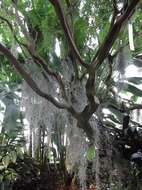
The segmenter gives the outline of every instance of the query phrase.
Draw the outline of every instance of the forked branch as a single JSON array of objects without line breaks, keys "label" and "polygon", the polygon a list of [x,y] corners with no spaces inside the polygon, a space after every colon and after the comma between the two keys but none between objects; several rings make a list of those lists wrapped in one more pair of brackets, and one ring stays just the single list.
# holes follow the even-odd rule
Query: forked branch
[{"label": "forked branch", "polygon": [[51,70],[48,66],[47,62],[45,62],[45,60],[36,53],[35,48],[33,44],[32,45],[28,44],[30,45],[25,44],[20,41],[19,40],[16,35],[12,25],[9,21],[9,20],[1,16],[0,15],[0,19],[5,22],[6,22],[10,29],[12,33],[14,38],[18,44],[24,47],[29,53],[37,65],[39,67],[43,69],[48,75],[53,76],[58,83],[59,85],[64,99],[67,101],[67,98],[64,85],[62,80],[59,74]]},{"label": "forked branch", "polygon": [[92,61],[92,65],[96,64],[94,65],[96,66],[97,64],[97,66],[101,65],[104,60],[108,55],[110,50],[118,36],[119,33],[123,25],[129,18],[133,13],[135,9],[135,8],[140,1],[141,0],[132,0],[130,4],[121,16],[118,16],[115,22],[111,27],[107,35],[106,36],[104,41],[98,50],[95,56]]},{"label": "forked branch", "polygon": [[63,104],[59,102],[54,98],[50,95],[45,93],[46,92],[41,91],[34,80],[31,77],[23,68],[18,61],[11,53],[9,50],[0,43],[0,52],[4,54],[11,64],[22,77],[32,89],[35,92],[40,96],[46,99],[52,103],[58,108],[63,109],[69,109],[69,106],[65,104]]}]

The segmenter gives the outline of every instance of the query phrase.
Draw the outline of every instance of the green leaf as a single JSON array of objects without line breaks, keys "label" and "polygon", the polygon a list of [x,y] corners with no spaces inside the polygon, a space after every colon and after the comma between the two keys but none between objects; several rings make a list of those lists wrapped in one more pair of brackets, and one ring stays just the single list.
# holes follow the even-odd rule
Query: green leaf
[{"label": "green leaf", "polygon": [[17,155],[15,151],[11,151],[13,152],[10,152],[10,158],[11,162],[15,163],[17,158]]},{"label": "green leaf", "polygon": [[82,47],[83,49],[84,45],[86,34],[85,32],[87,28],[87,23],[85,19],[81,17],[80,17],[78,18],[77,18],[74,25],[75,29],[75,41],[77,45],[77,47],[81,49]]},{"label": "green leaf", "polygon": [[9,181],[11,181],[15,180],[15,179],[17,176],[17,174],[14,169],[8,168],[5,172],[5,179]]},{"label": "green leaf", "polygon": [[138,99],[138,97],[134,95],[130,98],[132,99],[130,100],[136,103]]},{"label": "green leaf", "polygon": [[1,165],[0,166],[0,171],[5,169],[5,166]]},{"label": "green leaf", "polygon": [[142,84],[142,77],[131,77],[127,78],[128,81],[129,82],[133,83],[137,85]]},{"label": "green leaf", "polygon": [[10,162],[10,158],[9,155],[5,155],[7,156],[3,157],[2,162],[5,167],[6,168],[7,168]]},{"label": "green leaf", "polygon": [[93,145],[89,147],[87,151],[87,155],[85,156],[87,156],[87,160],[92,161],[94,159],[95,155],[95,147]]},{"label": "green leaf", "polygon": [[138,59],[134,59],[134,65],[138,67],[142,67],[142,61]]},{"label": "green leaf", "polygon": [[116,125],[110,121],[109,121],[105,120],[107,121],[103,121],[106,126],[111,127],[115,127]]},{"label": "green leaf", "polygon": [[122,112],[121,112],[118,110],[112,107],[107,108],[112,112],[112,115],[113,113],[116,117],[117,121],[119,121],[121,123],[123,119],[123,115]]},{"label": "green leaf", "polygon": [[116,123],[120,124],[121,122],[113,115],[109,115],[111,114],[107,115],[106,119],[110,119],[111,120],[115,123]]},{"label": "green leaf", "polygon": [[138,88],[128,83],[119,82],[119,85],[123,87],[123,91],[127,91],[131,93],[136,96],[142,97],[142,90],[141,90]]}]

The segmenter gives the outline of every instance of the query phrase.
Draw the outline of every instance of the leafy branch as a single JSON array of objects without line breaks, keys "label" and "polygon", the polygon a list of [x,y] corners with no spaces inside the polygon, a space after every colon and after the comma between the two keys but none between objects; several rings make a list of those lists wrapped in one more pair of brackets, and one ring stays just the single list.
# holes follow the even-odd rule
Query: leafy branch
[{"label": "leafy branch", "polygon": [[70,30],[69,25],[65,17],[64,13],[60,4],[59,0],[49,0],[54,7],[57,15],[59,19],[64,32],[68,42],[71,48],[74,53],[80,64],[86,68],[90,67],[88,66],[89,65],[85,63],[81,57],[81,56],[78,50],[72,37],[71,31]]},{"label": "leafy branch", "polygon": [[112,46],[116,40],[119,33],[124,23],[129,19],[133,12],[134,12],[135,8],[140,1],[141,0],[134,0],[136,1],[131,1],[130,5],[128,5],[128,6],[122,15],[120,16],[117,15],[115,18],[115,21],[113,25],[110,25],[110,27],[109,31],[104,40],[104,41],[96,53],[95,57],[93,59],[91,64],[96,66],[93,67],[100,66],[103,62],[106,57],[107,57]]}]

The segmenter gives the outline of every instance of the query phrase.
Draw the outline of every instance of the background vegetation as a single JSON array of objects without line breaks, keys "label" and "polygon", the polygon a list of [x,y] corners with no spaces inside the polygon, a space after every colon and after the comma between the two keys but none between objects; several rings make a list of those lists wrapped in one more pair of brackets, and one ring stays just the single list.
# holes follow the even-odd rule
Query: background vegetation
[{"label": "background vegetation", "polygon": [[[0,110],[1,122],[0,145],[0,175],[1,189],[28,189],[33,190],[74,188],[79,189],[92,188],[100,190],[112,189],[141,189],[142,155],[141,111],[142,107],[142,90],[141,86],[142,62],[142,40],[141,36],[142,22],[142,3],[138,0],[87,0],[44,0],[0,0],[0,78]],[[92,169],[94,164],[96,169]]]}]

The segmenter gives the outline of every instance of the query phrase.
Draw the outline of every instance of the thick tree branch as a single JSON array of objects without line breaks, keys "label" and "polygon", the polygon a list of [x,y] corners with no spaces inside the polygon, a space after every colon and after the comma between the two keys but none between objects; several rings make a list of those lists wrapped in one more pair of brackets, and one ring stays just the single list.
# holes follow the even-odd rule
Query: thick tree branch
[{"label": "thick tree branch", "polygon": [[[100,66],[104,60],[105,59],[108,57],[109,53],[109,52],[117,37],[120,31],[122,26],[127,19],[132,15],[132,11],[133,11],[140,0],[135,0],[134,2],[133,0],[122,16],[117,20],[116,19],[116,10],[114,10],[114,13],[112,21],[110,27],[109,31],[103,43],[98,50],[91,64],[89,70],[88,68],[89,73],[89,77],[86,84],[86,93],[89,103],[84,109],[82,114],[85,115],[91,115],[89,114],[94,112],[93,111],[97,109],[98,106],[97,105],[94,99],[95,88],[94,84],[95,80],[95,70],[96,66]],[[109,70],[111,71],[111,69]],[[109,73],[111,74],[111,72]],[[109,77],[110,79],[110,76]]]},{"label": "thick tree branch", "polygon": [[107,86],[108,88],[109,86],[109,85],[112,75],[112,71],[113,57],[110,55],[108,55],[108,60],[109,72],[105,82]]},{"label": "thick tree branch", "polygon": [[[139,109],[142,109],[142,104],[136,104],[132,105],[132,103],[130,107],[126,107],[125,105],[125,112],[128,112]],[[110,106],[110,107],[115,109],[123,113],[124,111],[124,109],[123,108],[119,108],[113,105]]]},{"label": "thick tree branch", "polygon": [[[23,43],[19,41],[16,35],[12,25],[9,21],[9,20],[1,16],[0,15],[0,19],[7,23],[7,24],[9,27],[13,35],[15,40],[16,40],[18,44],[23,46],[23,47],[27,49],[30,54],[34,59],[39,66],[42,66],[47,73],[48,74],[54,77],[55,77],[55,78],[59,84],[62,92],[63,97],[64,97],[66,101],[67,99],[67,98],[64,85],[62,80],[60,76],[61,75],[59,75],[55,72],[49,69],[48,66],[44,60],[40,56],[36,55],[34,48],[31,47],[26,44]],[[68,109],[69,112],[73,114],[73,116],[77,118],[78,116],[77,112],[71,107],[73,106],[66,107],[68,106],[64,106]],[[47,95],[42,93],[41,96],[46,98],[47,99],[45,96]],[[55,105],[57,102],[57,105],[56,105],[58,108],[58,102],[55,101]],[[49,99],[51,99],[53,98],[49,96]],[[21,72],[20,75],[22,75]],[[53,101],[52,103],[54,104]],[[16,59],[15,61],[17,61]]]},{"label": "thick tree branch", "polygon": [[94,65],[96,66],[97,64],[97,66],[101,65],[104,60],[108,55],[111,48],[117,38],[118,35],[121,29],[123,24],[127,21],[132,14],[134,12],[135,8],[140,1],[141,0],[132,0],[130,4],[124,13],[120,16],[118,18],[115,23],[111,27],[103,43],[98,50],[95,56],[92,61],[92,65],[96,64]]},{"label": "thick tree branch", "polygon": [[68,101],[67,95],[66,94],[65,87],[60,75],[56,72],[55,72],[50,69],[49,69],[48,65],[42,57],[36,54],[36,52],[31,52],[29,47],[28,49],[27,47],[28,50],[35,62],[38,66],[43,68],[46,73],[51,76],[53,76],[58,83],[60,87],[62,94],[63,98],[67,101]]},{"label": "thick tree branch", "polygon": [[[114,53],[114,54],[111,55],[113,59],[116,58],[118,54],[121,50],[129,45],[129,42],[126,42],[124,45],[119,47]],[[135,39],[141,36],[142,34],[142,32],[137,32],[135,33],[134,34],[134,39]]]},{"label": "thick tree branch", "polygon": [[81,56],[76,46],[71,34],[70,30],[69,25],[66,19],[61,6],[59,2],[59,0],[49,0],[54,7],[57,15],[60,21],[61,25],[63,29],[68,42],[73,51],[73,52],[78,60],[80,64],[86,68],[88,68],[88,64],[85,63],[81,57]]},{"label": "thick tree branch", "polygon": [[114,12],[118,12],[117,2],[118,1],[114,0],[113,0],[112,4],[113,2]]},{"label": "thick tree branch", "polygon": [[7,24],[9,27],[14,37],[14,38],[18,44],[22,46],[28,50],[29,54],[30,54],[37,65],[39,67],[43,69],[43,71],[44,71],[49,75],[54,77],[55,79],[59,84],[63,97],[67,102],[67,96],[66,94],[64,85],[62,80],[60,76],[61,75],[57,75],[59,74],[53,71],[48,68],[48,64],[45,62],[43,58],[36,54],[35,50],[33,46],[34,45],[27,45],[19,41],[16,35],[12,25],[9,21],[9,20],[1,16],[0,15],[0,19],[7,23]]},{"label": "thick tree branch", "polygon": [[86,87],[86,95],[88,100],[88,104],[85,106],[84,110],[80,113],[80,117],[79,122],[80,120],[82,124],[82,121],[86,123],[88,123],[90,118],[91,118],[92,114],[97,110],[98,106],[98,104],[95,99],[95,88],[94,83],[95,85],[95,80],[94,76],[90,75],[89,76],[88,80],[87,78]]},{"label": "thick tree branch", "polygon": [[70,18],[73,25],[73,19],[72,8],[70,0],[65,0],[67,8],[68,8],[68,13],[70,16]]},{"label": "thick tree branch", "polygon": [[130,111],[137,109],[142,109],[142,104],[138,104],[131,106],[128,108],[126,108]]},{"label": "thick tree branch", "polygon": [[59,85],[64,99],[67,101],[68,99],[66,95],[65,88],[62,80],[60,76],[61,75],[57,75],[59,74],[49,69],[47,62],[41,57],[38,55],[37,54],[35,50],[35,46],[37,35],[36,33],[36,37],[35,40],[31,39],[26,29],[22,23],[21,21],[20,23],[20,18],[18,12],[16,3],[13,3],[13,5],[15,9],[16,17],[17,21],[19,24],[26,38],[29,39],[29,42],[28,46],[25,46],[28,51],[37,65],[42,68],[45,72],[51,76],[53,76],[58,83]]},{"label": "thick tree branch", "polygon": [[0,52],[2,52],[14,67],[16,70],[22,77],[32,89],[35,92],[40,96],[46,99],[52,103],[57,107],[61,109],[69,109],[70,107],[68,105],[60,103],[54,98],[50,95],[47,94],[40,90],[36,83],[35,82],[30,76],[22,67],[15,57],[13,56],[9,50],[0,43]]}]

